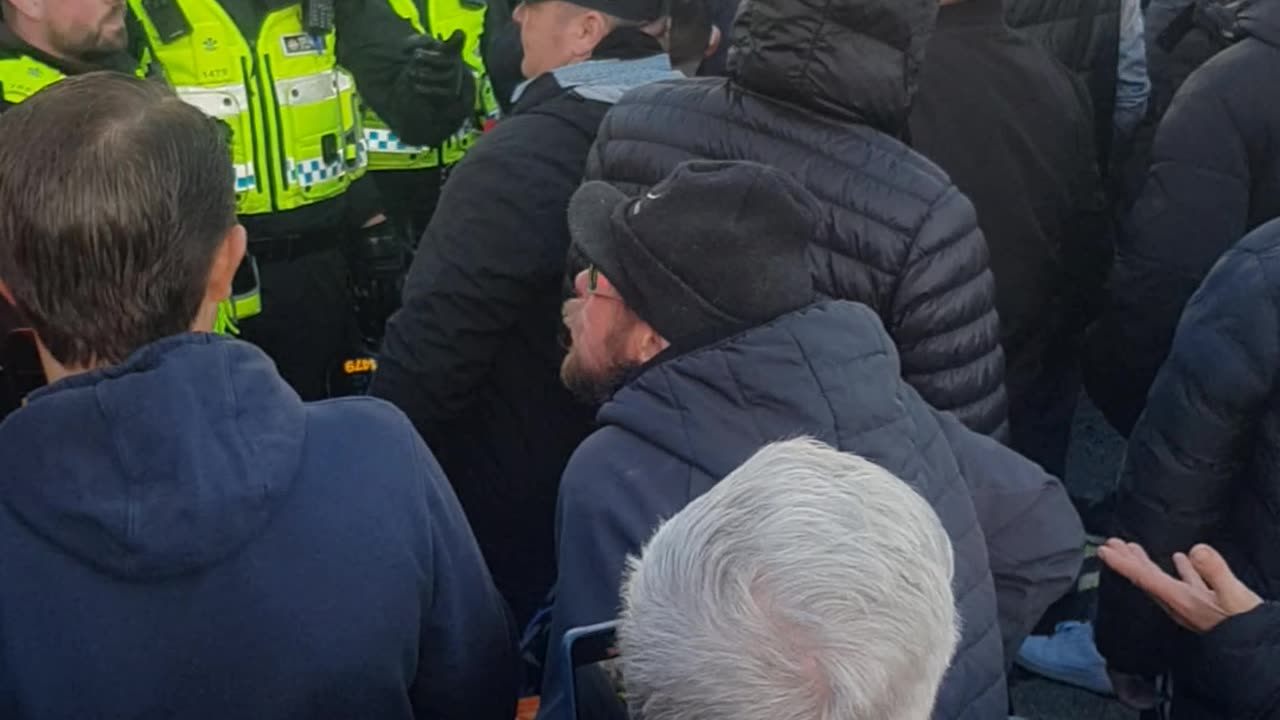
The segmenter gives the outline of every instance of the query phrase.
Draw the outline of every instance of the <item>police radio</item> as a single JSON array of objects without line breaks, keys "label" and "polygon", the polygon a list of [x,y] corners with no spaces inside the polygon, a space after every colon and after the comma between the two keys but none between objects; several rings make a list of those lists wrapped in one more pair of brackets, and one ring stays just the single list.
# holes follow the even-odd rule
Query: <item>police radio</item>
[{"label": "police radio", "polygon": [[158,34],[160,41],[166,44],[187,36],[193,31],[190,23],[176,0],[142,0],[142,6]]},{"label": "police radio", "polygon": [[335,0],[307,0],[304,4],[304,13],[303,22],[305,31],[313,37],[323,37],[333,30],[335,22]]}]

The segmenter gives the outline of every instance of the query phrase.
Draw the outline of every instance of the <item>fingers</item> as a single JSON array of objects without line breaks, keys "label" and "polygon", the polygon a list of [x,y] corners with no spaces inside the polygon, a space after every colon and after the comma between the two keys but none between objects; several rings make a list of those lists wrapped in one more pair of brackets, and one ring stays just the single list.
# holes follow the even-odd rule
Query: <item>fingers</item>
[{"label": "fingers", "polygon": [[1218,552],[1208,545],[1200,544],[1192,548],[1190,555],[1190,563],[1212,588],[1217,588],[1239,583],[1225,560]]},{"label": "fingers", "polygon": [[434,38],[428,35],[416,33],[405,38],[402,44],[403,52],[410,53],[416,50],[425,50],[430,51],[439,49],[439,42]]},{"label": "fingers", "polygon": [[1223,557],[1210,546],[1202,544],[1191,549],[1190,563],[1212,588],[1218,604],[1229,616],[1249,612],[1261,604],[1261,598],[1236,577]]},{"label": "fingers", "polygon": [[1194,588],[1206,592],[1211,592],[1205,581],[1196,570],[1188,556],[1182,553],[1175,553],[1173,559],[1176,570],[1183,581]]}]

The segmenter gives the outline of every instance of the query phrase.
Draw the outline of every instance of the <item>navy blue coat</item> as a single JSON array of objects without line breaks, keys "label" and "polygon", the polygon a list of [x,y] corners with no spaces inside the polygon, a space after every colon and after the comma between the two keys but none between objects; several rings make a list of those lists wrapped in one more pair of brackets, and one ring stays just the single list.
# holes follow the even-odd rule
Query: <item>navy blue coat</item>
[{"label": "navy blue coat", "polygon": [[942,686],[936,718],[1006,718],[1005,663],[1050,603],[1070,586],[1081,559],[1082,532],[1079,521],[1060,484],[1028,461],[989,438],[967,430],[953,417],[930,408],[899,376],[897,353],[875,314],[864,306],[836,300],[802,310],[718,343],[650,366],[603,406],[598,417],[601,426],[573,455],[562,482],[559,507],[559,576],[544,701],[554,703],[559,690],[557,640],[567,629],[614,618],[619,606],[619,585],[626,555],[637,553],[661,520],[673,515],[769,442],[805,435],[868,458],[898,475],[932,504],[953,542],[956,561],[955,592],[964,630],[954,664]]},{"label": "navy blue coat", "polygon": [[358,397],[304,405],[260,349],[213,335],[183,335],[148,345],[119,366],[73,377],[36,392],[0,428],[0,716],[8,720],[82,718],[291,719],[337,718],[510,720],[514,712],[517,663],[505,607],[493,585],[459,505],[433,458],[404,415],[383,401]]},{"label": "navy blue coat", "polygon": [[[1275,401],[1280,385],[1280,223],[1278,219],[1251,234],[1223,257],[1187,306],[1169,357],[1152,387],[1149,404],[1134,428],[1122,474],[1116,528],[1119,535],[1144,545],[1151,557],[1172,570],[1171,555],[1204,541],[1218,546],[1238,573],[1264,597],[1280,598],[1280,406]],[[1213,718],[1213,691],[1199,687],[1206,675],[1217,674],[1198,651],[1191,636],[1175,626],[1152,602],[1121,578],[1105,573],[1101,587],[1097,634],[1099,648],[1115,668],[1128,672],[1176,672],[1184,706],[1204,697],[1205,713],[1186,716]]]}]

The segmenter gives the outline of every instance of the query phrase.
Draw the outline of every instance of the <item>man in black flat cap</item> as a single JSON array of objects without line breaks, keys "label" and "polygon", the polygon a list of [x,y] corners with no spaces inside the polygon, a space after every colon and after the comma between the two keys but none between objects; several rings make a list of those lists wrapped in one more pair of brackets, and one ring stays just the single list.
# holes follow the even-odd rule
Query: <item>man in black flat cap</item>
[{"label": "man in black flat cap", "polygon": [[620,583],[627,555],[636,555],[662,519],[671,517],[765,445],[805,435],[872,460],[908,483],[932,505],[953,543],[956,561],[955,595],[964,628],[956,661],[964,670],[949,673],[940,691],[938,717],[957,717],[977,706],[981,718],[1005,715],[1004,665],[1049,605],[1069,588],[1081,561],[1082,528],[1059,482],[1021,456],[927,404],[900,376],[897,351],[875,312],[860,303],[817,300],[807,258],[811,238],[820,230],[821,206],[790,174],[754,163],[696,161],[680,165],[666,180],[633,198],[605,183],[589,182],[575,194],[568,214],[574,245],[590,265],[575,278],[576,294],[562,309],[573,342],[560,374],[567,387],[592,402],[602,402],[597,429],[574,453],[562,479],[558,506],[559,572],[543,694],[544,718],[564,719],[560,640],[567,629],[612,620],[618,611]]}]

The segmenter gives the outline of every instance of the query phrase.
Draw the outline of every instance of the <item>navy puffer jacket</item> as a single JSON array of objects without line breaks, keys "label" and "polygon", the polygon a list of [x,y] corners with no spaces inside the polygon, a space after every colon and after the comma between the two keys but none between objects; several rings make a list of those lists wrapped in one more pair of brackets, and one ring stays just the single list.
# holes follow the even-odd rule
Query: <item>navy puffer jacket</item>
[{"label": "navy puffer jacket", "polygon": [[[1080,564],[1083,538],[1079,521],[1060,484],[1034,464],[987,437],[964,428],[953,416],[931,409],[899,376],[897,353],[875,314],[862,305],[831,300],[790,314],[721,342],[652,364],[605,403],[598,416],[601,427],[575,453],[564,475],[559,502],[559,574],[552,633],[558,639],[569,628],[612,619],[618,610],[619,586],[626,556],[637,554],[662,519],[673,516],[766,444],[804,434],[876,462],[917,490],[935,509],[955,548],[954,590],[963,632],[952,666],[941,687],[935,719],[1002,720],[1007,717],[1005,664],[1048,606],[1068,589]],[[554,704],[560,692],[558,642],[554,642],[542,701]]]},{"label": "navy puffer jacket", "polygon": [[[1240,577],[1263,597],[1280,598],[1280,407],[1275,400],[1280,389],[1280,223],[1278,219],[1251,234],[1221,259],[1186,308],[1169,357],[1153,385],[1148,406],[1134,427],[1121,480],[1116,530],[1120,536],[1143,544],[1153,558],[1172,571],[1172,555],[1203,541],[1220,548]],[[1183,716],[1196,718],[1243,717],[1214,710],[1216,693],[1210,684],[1227,681],[1198,640],[1175,626],[1149,599],[1121,578],[1103,574],[1096,641],[1112,667],[1125,672],[1154,673],[1172,670],[1176,676],[1177,706],[1200,708]]]},{"label": "navy puffer jacket", "polygon": [[925,45],[935,23],[936,3],[919,0],[759,0],[746,4],[736,23],[728,77],[662,82],[629,93],[606,115],[587,165],[587,178],[606,180],[632,192],[656,184],[682,162],[693,159],[758,161],[788,171],[818,197],[828,211],[824,234],[814,238],[811,255],[817,289],[828,296],[862,302],[876,311],[898,347],[904,378],[934,407],[955,413],[969,428],[1003,437],[1007,434],[1007,405],[994,280],[974,208],[940,169],[893,137],[903,132]]}]

